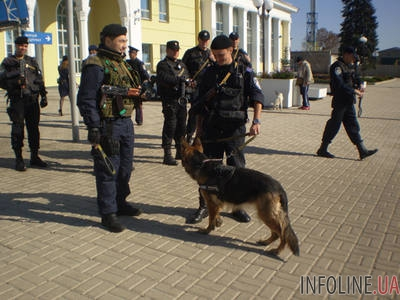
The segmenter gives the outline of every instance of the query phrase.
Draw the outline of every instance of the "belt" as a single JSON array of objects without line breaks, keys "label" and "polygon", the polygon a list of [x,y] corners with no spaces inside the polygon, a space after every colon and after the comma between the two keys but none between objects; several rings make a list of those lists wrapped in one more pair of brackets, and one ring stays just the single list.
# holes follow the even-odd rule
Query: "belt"
[{"label": "belt", "polygon": [[104,121],[113,121],[121,119],[124,119],[131,118],[131,116],[114,116],[116,117],[111,117],[103,118]]}]

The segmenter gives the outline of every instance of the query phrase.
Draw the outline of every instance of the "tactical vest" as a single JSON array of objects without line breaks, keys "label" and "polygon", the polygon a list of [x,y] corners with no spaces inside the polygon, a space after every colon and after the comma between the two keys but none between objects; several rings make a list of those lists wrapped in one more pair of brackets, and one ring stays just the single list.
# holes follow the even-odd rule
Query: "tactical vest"
[{"label": "tactical vest", "polygon": [[211,103],[211,118],[213,118],[212,122],[215,122],[215,126],[221,129],[239,126],[245,124],[247,117],[247,106],[244,97],[244,80],[243,73],[235,67],[235,72],[231,74],[230,78],[227,81],[227,83],[218,89],[216,97],[210,101]]},{"label": "tactical vest", "polygon": [[34,96],[42,92],[44,84],[39,67],[36,61],[32,57],[25,55],[23,59],[18,59],[13,55],[8,57],[3,61],[2,65],[5,70],[5,84],[3,84],[4,88],[8,91],[8,97]]},{"label": "tactical vest", "polygon": [[[85,62],[85,67],[92,64],[99,65],[104,71],[104,77],[103,84],[120,87],[133,88],[139,87],[140,83],[139,75],[123,58],[104,49],[99,49],[98,55],[89,56]],[[109,96],[107,95],[100,100],[98,104],[103,118],[124,117],[130,117],[134,108],[134,99],[130,98],[126,98],[118,99],[119,96]],[[122,100],[124,114],[120,115],[121,109],[121,105],[117,102],[121,102]]]}]

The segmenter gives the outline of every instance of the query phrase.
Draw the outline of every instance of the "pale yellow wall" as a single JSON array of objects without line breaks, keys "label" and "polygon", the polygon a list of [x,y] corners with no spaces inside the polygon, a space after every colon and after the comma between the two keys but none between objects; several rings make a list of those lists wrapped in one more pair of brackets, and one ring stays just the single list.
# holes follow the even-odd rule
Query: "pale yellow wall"
[{"label": "pale yellow wall", "polygon": [[[169,22],[159,22],[159,0],[152,0],[152,15],[151,20],[141,20],[142,32],[142,42],[148,44],[152,44],[152,67],[154,72],[157,63],[165,57],[160,57],[160,45],[165,45],[168,40],[178,40],[181,46],[180,59],[186,50],[196,45],[197,41],[197,33],[201,30],[200,17],[200,0],[169,0]],[[53,45],[38,45],[37,48],[41,50],[42,54],[37,51],[36,56],[40,55],[43,62],[43,73],[46,86],[57,86],[56,81],[58,77],[58,73],[57,69],[59,61],[58,52],[58,42],[56,16],[57,6],[60,0],[38,0],[37,5],[40,16],[40,28],[35,28],[35,31],[51,33],[53,38]],[[90,0],[91,9],[88,18],[88,24],[89,44],[99,44],[99,33],[104,26],[111,23],[120,23],[118,0]],[[4,40],[4,33],[0,31],[0,58],[5,57]]]},{"label": "pale yellow wall", "polygon": [[5,48],[5,36],[4,32],[0,32],[0,45],[3,45],[0,48],[0,60],[2,61],[3,57],[4,59],[6,55]]},{"label": "pale yellow wall", "polygon": [[[90,6],[91,8],[88,19],[89,43],[87,44],[94,44],[98,45],[100,41],[100,36],[99,38],[100,33],[104,26],[108,24],[114,23],[121,24],[121,19],[119,15],[119,6],[117,0],[113,1],[108,0],[107,1],[101,0],[90,0]],[[110,2],[113,2],[112,5],[109,5]]]},{"label": "pale yellow wall", "polygon": [[186,50],[196,45],[197,35],[196,28],[199,28],[199,25],[196,26],[197,14],[195,7],[195,1],[183,0],[179,0],[169,1],[169,22],[159,22],[159,9],[158,0],[152,0],[152,15],[151,20],[146,20],[142,19],[142,42],[146,44],[152,44],[152,67],[154,72],[157,63],[165,57],[160,57],[160,45],[165,45],[168,40],[178,40],[181,48],[180,53],[180,59]]}]

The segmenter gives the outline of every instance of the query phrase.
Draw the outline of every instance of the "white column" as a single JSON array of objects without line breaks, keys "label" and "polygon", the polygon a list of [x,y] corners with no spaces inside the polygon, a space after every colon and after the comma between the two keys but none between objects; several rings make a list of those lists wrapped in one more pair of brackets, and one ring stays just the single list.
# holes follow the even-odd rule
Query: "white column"
[{"label": "white column", "polygon": [[78,18],[78,23],[79,31],[78,29],[79,34],[80,44],[80,52],[82,59],[84,59],[89,55],[88,48],[89,47],[88,42],[89,38],[88,31],[88,17],[90,10],[90,6],[85,6],[87,7],[82,7],[77,11],[79,19]]},{"label": "white column", "polygon": [[224,34],[229,35],[233,30],[233,8],[231,5],[227,4],[223,4],[223,28]]},{"label": "white column", "polygon": [[201,2],[201,19],[202,29],[208,30],[210,32],[211,38],[215,37],[216,33],[216,2],[213,0],[204,0],[202,1]]},{"label": "white column", "polygon": [[243,9],[239,9],[239,27],[241,28],[240,37],[241,46],[246,52],[248,51],[247,46],[248,39],[247,36],[247,10]]},{"label": "white column", "polygon": [[138,54],[138,58],[141,59],[142,57],[142,35],[141,20],[140,1],[138,0],[134,0],[130,3],[131,5],[130,9],[128,10],[132,13],[128,13],[128,15],[129,25],[127,26],[128,30],[128,41],[129,45],[133,46],[138,49],[140,50]]},{"label": "white column", "polygon": [[272,58],[273,66],[276,71],[280,71],[281,67],[281,62],[280,64],[282,49],[282,43],[281,45],[282,37],[281,26],[281,22],[278,18],[274,18],[272,19],[273,31],[273,39],[274,39],[273,43],[274,47],[273,49]]},{"label": "white column", "polygon": [[262,72],[260,60],[262,55],[260,49],[261,33],[261,29],[262,25],[259,13],[253,15],[254,18],[252,26],[252,30],[253,38],[252,42],[254,46],[253,47],[253,57],[252,61],[253,69],[254,67],[256,73],[258,73]]},{"label": "white column", "polygon": [[265,72],[270,74],[273,70],[272,61],[272,38],[271,40],[272,34],[272,19],[270,15],[269,14],[266,16],[266,20],[263,21],[266,22],[264,37],[265,35],[265,42],[264,49],[265,53],[265,60],[267,61],[263,62],[267,65],[265,67]]}]

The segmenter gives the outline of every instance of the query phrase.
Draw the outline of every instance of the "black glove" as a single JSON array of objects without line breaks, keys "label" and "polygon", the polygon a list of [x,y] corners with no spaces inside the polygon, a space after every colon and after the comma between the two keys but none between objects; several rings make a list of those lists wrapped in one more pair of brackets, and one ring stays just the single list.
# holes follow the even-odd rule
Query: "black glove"
[{"label": "black glove", "polygon": [[100,143],[100,138],[101,136],[99,128],[95,127],[88,129],[88,140],[91,144],[96,145]]},{"label": "black glove", "polygon": [[43,108],[47,106],[48,104],[48,102],[46,96],[42,96],[41,99],[40,103],[40,107]]}]

